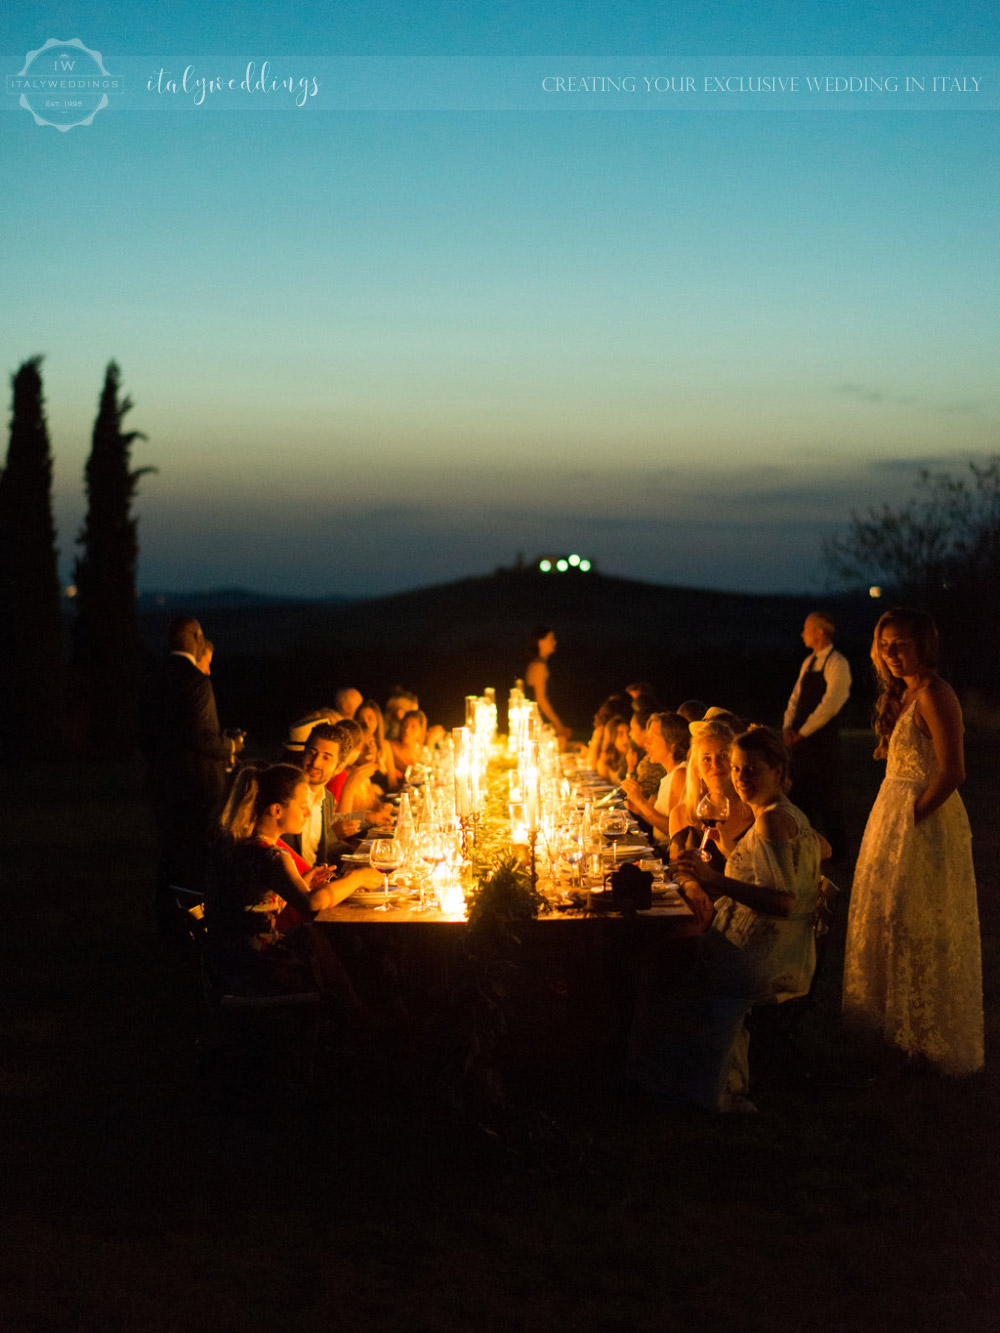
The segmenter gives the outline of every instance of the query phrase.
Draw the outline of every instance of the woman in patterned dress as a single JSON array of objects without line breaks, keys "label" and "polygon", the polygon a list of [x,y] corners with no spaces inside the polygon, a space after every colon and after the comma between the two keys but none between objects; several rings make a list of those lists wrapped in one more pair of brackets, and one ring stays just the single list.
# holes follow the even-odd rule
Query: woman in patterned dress
[{"label": "woman in patterned dress", "polygon": [[980,935],[969,822],[957,789],[965,777],[962,712],[954,691],[936,672],[938,637],[932,618],[921,612],[898,608],[885,613],[876,625],[871,653],[880,687],[875,716],[876,758],[887,757],[887,771],[867,824],[854,875],[846,946],[843,1001],[846,1020],[875,1032],[914,1063],[926,1062],[937,1071],[956,1076],[973,1073],[983,1065],[983,1020]]}]

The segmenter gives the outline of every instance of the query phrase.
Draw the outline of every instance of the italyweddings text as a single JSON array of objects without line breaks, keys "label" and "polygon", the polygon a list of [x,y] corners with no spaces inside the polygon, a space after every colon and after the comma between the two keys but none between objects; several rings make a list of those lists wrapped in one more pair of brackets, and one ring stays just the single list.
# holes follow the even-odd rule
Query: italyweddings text
[{"label": "italyweddings text", "polygon": [[280,93],[292,94],[296,106],[302,107],[319,92],[319,81],[315,76],[279,77],[272,75],[270,61],[262,62],[258,76],[256,62],[252,61],[247,64],[243,78],[199,75],[194,65],[187,65],[179,79],[163,68],[147,79],[147,90],[161,95],[186,95],[192,98],[194,105],[203,105],[210,95],[227,92],[239,92],[264,95]]}]

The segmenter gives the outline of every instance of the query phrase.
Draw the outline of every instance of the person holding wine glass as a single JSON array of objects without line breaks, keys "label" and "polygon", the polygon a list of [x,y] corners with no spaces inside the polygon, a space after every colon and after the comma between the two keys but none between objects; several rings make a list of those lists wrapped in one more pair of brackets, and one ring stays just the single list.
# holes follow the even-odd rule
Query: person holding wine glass
[{"label": "person holding wine glass", "polygon": [[646,988],[629,1051],[629,1077],[657,1095],[715,1110],[754,1110],[745,1098],[749,1085],[748,1042],[743,1020],[753,1004],[784,992],[801,993],[808,989],[815,963],[813,917],[819,885],[823,843],[802,812],[787,799],[789,757],[781,738],[767,728],[755,728],[736,738],[731,747],[731,778],[737,799],[751,812],[752,825],[735,845],[723,831],[723,820],[709,834],[723,846],[727,859],[721,871],[690,848],[681,853],[678,866],[685,892],[697,913],[712,916],[709,930],[696,941],[686,969],[677,967],[668,985],[659,978],[659,989]]},{"label": "person holding wine glass", "polygon": [[[734,739],[734,732],[724,721],[710,720],[688,724],[692,738],[687,764],[684,795],[671,812],[668,825],[671,859],[688,848],[707,852],[713,866],[720,870],[724,859],[753,822],[753,816],[734,788],[731,775],[730,754]],[[719,837],[705,840],[708,829],[716,829]]]}]

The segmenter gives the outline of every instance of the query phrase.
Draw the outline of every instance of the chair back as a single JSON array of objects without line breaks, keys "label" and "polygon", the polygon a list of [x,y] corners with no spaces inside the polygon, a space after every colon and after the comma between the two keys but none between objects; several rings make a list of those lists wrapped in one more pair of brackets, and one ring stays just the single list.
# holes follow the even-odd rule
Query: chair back
[{"label": "chair back", "polygon": [[805,990],[777,992],[772,1002],[782,1005],[794,1000],[811,1000],[826,948],[827,938],[835,916],[837,901],[841,892],[838,886],[826,876],[821,876],[818,887],[817,897],[812,919],[812,923],[815,940],[815,963],[809,986]]},{"label": "chair back", "polygon": [[839,887],[825,875],[820,877],[817,899],[813,916],[813,928],[818,943],[820,939],[828,934],[834,919],[836,908],[836,903],[840,893]]}]

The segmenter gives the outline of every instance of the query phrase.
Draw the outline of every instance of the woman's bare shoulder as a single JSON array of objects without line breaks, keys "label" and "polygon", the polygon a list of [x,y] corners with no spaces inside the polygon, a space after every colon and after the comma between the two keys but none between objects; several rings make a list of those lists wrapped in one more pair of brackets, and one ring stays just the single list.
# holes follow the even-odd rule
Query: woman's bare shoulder
[{"label": "woman's bare shoulder", "polygon": [[790,813],[779,805],[771,807],[760,814],[755,822],[755,826],[760,835],[768,841],[775,842],[791,841],[799,834],[799,828],[795,820]]},{"label": "woman's bare shoulder", "polygon": [[922,722],[933,726],[934,723],[955,726],[961,729],[963,725],[961,706],[953,688],[939,676],[935,674],[929,679],[916,696],[914,714],[918,723]]},{"label": "woman's bare shoulder", "polygon": [[669,820],[670,833],[673,835],[687,827],[691,822],[688,812],[687,805],[683,800],[676,804],[671,812]]}]

